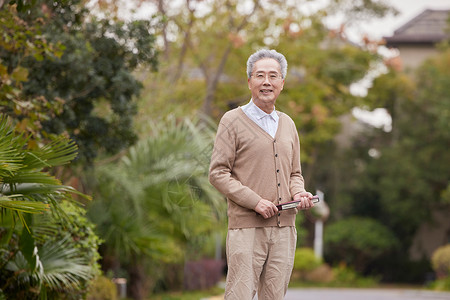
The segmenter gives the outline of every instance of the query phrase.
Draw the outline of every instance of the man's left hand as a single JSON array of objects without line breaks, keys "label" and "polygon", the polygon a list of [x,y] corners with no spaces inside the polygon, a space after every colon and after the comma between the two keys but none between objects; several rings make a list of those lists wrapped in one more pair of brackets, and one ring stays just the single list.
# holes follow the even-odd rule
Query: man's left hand
[{"label": "man's left hand", "polygon": [[312,199],[313,195],[311,193],[307,192],[301,192],[296,194],[295,194],[293,198],[294,201],[299,200],[300,200],[299,205],[298,203],[297,208],[298,210],[309,209],[313,207],[314,207],[314,202],[313,204]]}]

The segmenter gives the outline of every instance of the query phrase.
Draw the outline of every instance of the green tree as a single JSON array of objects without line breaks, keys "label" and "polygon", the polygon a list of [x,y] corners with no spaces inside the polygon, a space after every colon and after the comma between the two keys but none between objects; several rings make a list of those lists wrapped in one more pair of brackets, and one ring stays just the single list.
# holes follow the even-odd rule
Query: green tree
[{"label": "green tree", "polygon": [[160,72],[145,81],[145,91],[140,103],[140,121],[149,116],[156,118],[169,112],[179,115],[204,113],[218,120],[226,110],[248,102],[250,95],[248,91],[245,64],[249,55],[259,48],[274,48],[286,55],[289,63],[289,70],[284,89],[277,103],[277,108],[293,117],[299,129],[302,146],[302,159],[305,177],[309,187],[320,185],[314,170],[319,168],[318,156],[329,144],[340,129],[340,117],[349,113],[354,106],[364,104],[365,99],[350,94],[350,85],[360,80],[382,60],[376,53],[377,43],[366,40],[365,45],[357,46],[345,39],[345,30],[330,30],[324,24],[324,18],[345,10],[346,15],[361,18],[375,17],[392,12],[390,8],[377,1],[366,1],[353,11],[346,1],[337,1],[306,15],[301,7],[307,3],[283,1],[249,1],[244,6],[240,1],[219,0],[199,5],[191,0],[177,6],[168,1],[158,1],[160,13],[166,15],[166,24],[160,29],[164,42],[162,52]]},{"label": "green tree", "polygon": [[[160,13],[166,16],[166,26],[162,26],[161,34],[164,40],[161,73],[151,78],[148,88],[153,91],[165,78],[170,85],[170,89],[158,91],[161,97],[152,97],[147,100],[157,105],[166,103],[166,98],[187,107],[188,111],[202,109],[203,113],[217,118],[231,105],[239,104],[247,100],[249,96],[246,88],[245,63],[249,54],[261,47],[273,47],[286,54],[292,70],[296,70],[289,77],[293,79],[302,71],[306,71],[311,78],[319,73],[323,74],[322,79],[332,72],[336,81],[342,81],[345,86],[365,75],[371,56],[361,55],[365,50],[358,52],[356,47],[344,47],[343,53],[335,53],[331,60],[338,63],[329,64],[322,59],[347,42],[343,39],[329,43],[330,53],[321,44],[331,41],[327,38],[331,33],[322,22],[324,17],[334,11],[336,7],[326,7],[308,15],[302,12],[301,5],[306,3],[286,3],[286,1],[272,1],[268,3],[259,0],[247,1],[246,6],[239,1],[219,0],[199,5],[192,0],[178,6],[168,1],[161,0],[156,7]],[[369,16],[376,2],[366,1],[366,7],[360,9],[359,15]],[[391,11],[380,3],[377,7],[379,13]],[[183,103],[181,99],[189,98],[189,103]],[[351,55],[356,56],[353,62]]]},{"label": "green tree", "polygon": [[[443,196],[450,179],[446,166],[450,163],[450,156],[447,150],[450,139],[448,120],[450,109],[450,98],[448,98],[450,78],[449,70],[445,67],[450,61],[450,51],[447,50],[435,58],[427,61],[418,69],[414,78],[414,97],[404,99],[400,98],[392,99],[397,102],[398,111],[394,114],[396,127],[393,131],[394,136],[390,144],[381,149],[381,158],[373,162],[377,164],[379,195],[386,221],[401,234],[411,238],[418,226],[425,220],[429,219],[431,210],[441,205],[449,205]],[[420,210],[413,209],[418,205],[422,206]],[[410,239],[404,239],[409,245]]]},{"label": "green tree", "polygon": [[[26,43],[28,35],[32,36],[35,45],[31,52],[26,46],[7,47],[14,42],[0,44],[0,59],[8,71],[9,76],[20,91],[17,100],[7,104],[7,113],[22,122],[24,128],[33,120],[39,121],[39,133],[44,137],[49,134],[67,133],[76,141],[80,148],[80,158],[90,165],[96,156],[103,153],[115,153],[124,149],[136,141],[136,136],[133,130],[132,119],[137,110],[133,99],[140,93],[141,85],[132,73],[138,66],[149,65],[156,68],[156,52],[154,48],[155,37],[152,32],[156,20],[126,22],[95,18],[84,5],[84,1],[78,0],[52,1],[40,0],[28,5],[18,5],[23,1],[17,1],[17,13],[8,18],[10,22],[19,21],[19,25],[9,25],[10,38]],[[57,45],[59,51],[56,55],[40,50],[43,45]],[[56,108],[49,116],[44,109],[49,107]],[[21,29],[22,35],[10,33],[17,28]],[[42,108],[36,112],[30,110],[36,107]],[[14,7],[8,4],[6,8]]]},{"label": "green tree", "polygon": [[136,299],[142,299],[149,291],[144,283],[152,282],[154,286],[159,279],[168,279],[166,269],[169,265],[182,273],[183,261],[212,255],[207,246],[215,236],[217,223],[224,220],[224,201],[208,182],[208,159],[211,152],[214,132],[206,127],[202,128],[187,119],[181,120],[170,118],[164,122],[149,122],[149,136],[130,148],[125,156],[118,161],[98,166],[94,177],[95,183],[95,201],[89,206],[89,217],[97,224],[99,234],[105,240],[102,251],[104,270],[110,270],[117,276],[121,274],[130,279],[131,296]]},{"label": "green tree", "polygon": [[398,245],[398,241],[395,235],[386,227],[379,222],[373,219],[357,217],[351,217],[334,223],[327,227],[324,241],[326,251],[325,255],[327,260],[336,263],[342,262],[354,266],[355,270],[361,273],[367,271],[368,264],[376,259],[393,251]]},{"label": "green tree", "polygon": [[[36,140],[41,134],[39,131],[42,122],[49,120],[61,111],[62,103],[56,102],[52,104],[42,97],[26,97],[23,93],[23,83],[28,80],[29,70],[22,63],[24,57],[32,57],[37,60],[42,60],[45,55],[48,59],[60,57],[62,54],[62,47],[59,43],[55,44],[50,44],[41,33],[41,22],[25,22],[19,15],[17,8],[19,6],[11,1],[4,7],[0,7],[0,21],[3,37],[0,42],[0,113],[6,114],[12,116],[17,116],[17,123],[16,127],[24,133],[33,135]],[[36,148],[36,145],[30,140],[29,145]],[[24,5],[19,5],[22,10]]]},{"label": "green tree", "polygon": [[450,52],[445,48],[439,55],[426,61],[411,77],[391,69],[389,73],[376,78],[368,96],[374,107],[378,105],[386,108],[393,118],[392,131],[388,132],[376,129],[369,130],[356,137],[351,148],[344,153],[337,154],[327,160],[339,171],[336,175],[340,182],[346,182],[346,185],[338,184],[331,188],[337,200],[333,207],[335,213],[332,217],[336,220],[351,215],[365,216],[377,219],[390,229],[395,234],[401,246],[390,257],[378,262],[375,268],[390,280],[407,281],[416,281],[423,280],[423,272],[431,270],[429,261],[413,262],[403,253],[408,253],[415,235],[420,225],[431,220],[433,210],[448,209],[448,184],[450,180],[447,167],[450,163],[450,158],[447,147],[450,142],[448,119],[450,108],[449,88],[450,76],[447,66],[450,61]]},{"label": "green tree", "polygon": [[[376,54],[378,43],[366,40],[365,44],[358,46],[345,39],[345,30],[330,30],[324,24],[324,18],[345,10],[346,19],[366,19],[383,15],[392,11],[379,1],[369,1],[359,2],[358,9],[353,10],[348,1],[330,1],[331,5],[306,15],[301,8],[302,1],[247,1],[245,5],[240,1],[221,0],[206,2],[188,1],[175,4],[171,1],[160,0],[155,7],[165,18],[160,34],[162,42],[159,73],[148,76],[145,82],[143,96],[139,101],[138,124],[144,124],[147,117],[158,119],[170,113],[180,116],[206,114],[217,120],[226,110],[248,102],[250,95],[247,86],[246,68],[245,64],[249,55],[259,48],[274,48],[286,55],[289,63],[289,70],[284,89],[277,103],[277,109],[287,112],[295,121],[299,130],[302,148],[302,167],[308,189],[326,187],[332,176],[324,158],[331,158],[334,150],[333,139],[340,129],[340,117],[350,113],[354,106],[366,104],[366,99],[352,95],[350,86],[364,77],[381,62],[381,57]],[[145,129],[138,128],[142,135],[147,135]]]}]

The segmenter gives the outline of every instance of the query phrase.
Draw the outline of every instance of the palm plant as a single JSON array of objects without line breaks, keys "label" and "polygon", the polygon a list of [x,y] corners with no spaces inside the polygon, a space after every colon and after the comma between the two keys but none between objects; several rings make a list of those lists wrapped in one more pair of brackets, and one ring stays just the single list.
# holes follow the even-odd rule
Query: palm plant
[{"label": "palm plant", "polygon": [[[49,241],[49,236],[55,234],[58,230],[57,223],[68,223],[67,216],[61,206],[62,201],[70,199],[73,193],[89,198],[71,187],[62,185],[60,181],[45,171],[55,166],[67,164],[77,156],[77,147],[75,143],[63,137],[58,138],[46,145],[36,149],[27,149],[27,138],[14,132],[13,128],[6,118],[0,118],[0,210],[1,214],[0,227],[0,295],[12,295],[16,297],[20,296],[24,299],[46,299],[48,294],[59,293],[64,291],[80,289],[82,283],[92,278],[95,273],[87,260],[80,256],[77,249],[71,246],[68,239],[57,241]],[[46,219],[45,223],[38,219]]]},{"label": "palm plant", "polygon": [[[132,268],[141,267],[147,263],[158,269],[159,276],[163,276],[163,265],[170,263],[182,263],[186,257],[191,258],[195,255],[201,256],[204,252],[205,243],[217,229],[216,224],[224,219],[225,203],[221,197],[208,182],[207,176],[214,131],[188,120],[177,120],[170,117],[165,123],[150,122],[148,130],[149,136],[130,148],[127,154],[117,163],[98,166],[96,176],[98,190],[94,201],[89,209],[89,215],[96,224],[101,236],[105,241],[103,255],[106,261],[117,261],[130,274],[145,275]],[[132,283],[137,284],[139,278],[132,278]],[[138,292],[134,291],[133,297],[140,298]],[[135,261],[139,262],[139,266],[134,265]],[[115,266],[103,266],[113,268]]]},{"label": "palm plant", "polygon": [[62,185],[59,180],[47,173],[42,171],[43,169],[66,164],[75,158],[77,154],[77,147],[75,143],[63,137],[61,137],[42,147],[34,150],[27,149],[27,139],[22,135],[15,134],[12,127],[8,123],[7,118],[0,118],[0,206],[2,214],[9,212],[13,214],[14,218],[19,218],[23,225],[27,226],[23,213],[41,213],[51,208],[59,210],[58,200],[64,197],[69,193],[75,193],[83,195],[71,187]]}]

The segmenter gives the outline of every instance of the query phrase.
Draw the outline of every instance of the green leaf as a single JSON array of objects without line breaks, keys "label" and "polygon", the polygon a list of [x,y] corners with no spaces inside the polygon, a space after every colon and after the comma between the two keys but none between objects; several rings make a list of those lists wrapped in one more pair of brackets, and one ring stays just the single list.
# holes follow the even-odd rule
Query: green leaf
[{"label": "green leaf", "polygon": [[[30,229],[25,226],[24,227],[21,234],[19,242],[19,246],[24,257],[27,261],[30,267],[31,272],[34,272],[37,264],[37,258],[35,254],[35,249],[37,250],[35,246],[35,242],[30,231],[28,230]],[[29,223],[30,220],[31,222],[31,218],[27,218]]]},{"label": "green leaf", "polygon": [[[13,197],[6,197],[2,196],[4,197],[0,197],[0,208],[9,209],[17,212],[28,213],[40,213],[48,210],[49,209],[49,205],[44,203],[38,202],[27,201],[11,200]],[[18,197],[22,195],[13,195],[14,197]]]},{"label": "green leaf", "polygon": [[52,176],[46,173],[40,172],[20,172],[22,173],[17,173],[11,176],[5,177],[3,178],[3,182],[9,184],[17,184],[26,183],[41,184],[56,185],[60,184],[60,181]]},{"label": "green leaf", "polygon": [[28,73],[29,73],[28,69],[27,69],[23,67],[19,66],[15,68],[12,73],[11,76],[12,79],[18,82],[23,82],[28,80]]},{"label": "green leaf", "polygon": [[78,148],[75,142],[71,140],[64,137],[60,137],[39,149],[34,151],[29,151],[24,159],[24,164],[26,164],[26,169],[36,169],[53,166],[63,165],[68,163],[73,160],[77,156],[77,152]]}]

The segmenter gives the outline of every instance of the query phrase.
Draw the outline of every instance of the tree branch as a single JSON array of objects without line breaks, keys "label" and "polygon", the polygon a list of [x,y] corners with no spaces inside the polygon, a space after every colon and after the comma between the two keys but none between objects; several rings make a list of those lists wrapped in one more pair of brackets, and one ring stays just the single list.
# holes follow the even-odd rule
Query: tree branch
[{"label": "tree branch", "polygon": [[[216,91],[220,76],[222,75],[223,71],[229,55],[232,49],[232,44],[230,43],[223,53],[220,63],[216,71],[211,80],[207,80],[211,77],[205,77],[207,82],[207,91],[202,107],[202,113],[207,116],[212,116],[212,103],[214,99],[214,95]],[[247,24],[250,17],[259,9],[260,5],[260,1],[256,1],[252,11],[244,17],[242,21],[236,29],[236,33],[239,33]],[[230,21],[232,21],[233,16],[230,14]]]}]

